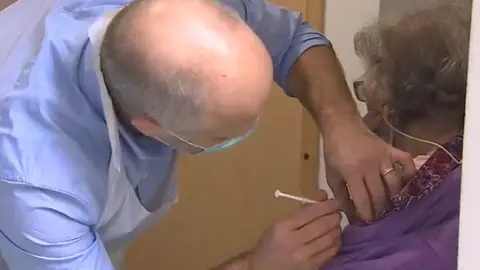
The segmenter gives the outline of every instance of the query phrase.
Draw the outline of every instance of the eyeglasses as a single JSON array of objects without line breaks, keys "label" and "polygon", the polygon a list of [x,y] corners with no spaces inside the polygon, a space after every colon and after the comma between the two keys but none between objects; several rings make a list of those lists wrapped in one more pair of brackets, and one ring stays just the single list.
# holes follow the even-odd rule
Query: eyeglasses
[{"label": "eyeglasses", "polygon": [[357,80],[353,82],[353,89],[357,100],[361,102],[366,102],[366,99],[364,93],[363,87],[364,85],[364,81],[362,80]]}]

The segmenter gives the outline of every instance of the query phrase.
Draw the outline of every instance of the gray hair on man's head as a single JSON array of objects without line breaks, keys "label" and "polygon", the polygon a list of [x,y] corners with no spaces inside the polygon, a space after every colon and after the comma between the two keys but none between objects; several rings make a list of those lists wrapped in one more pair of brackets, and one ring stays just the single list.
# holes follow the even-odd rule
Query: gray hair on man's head
[{"label": "gray hair on man's head", "polygon": [[[210,86],[210,82],[206,81],[204,76],[195,69],[175,64],[165,58],[150,59],[147,54],[142,52],[136,39],[136,30],[132,29],[131,25],[150,5],[154,4],[155,0],[137,0],[119,12],[113,19],[106,31],[100,53],[101,69],[111,97],[118,111],[125,117],[129,119],[145,116],[155,120],[158,124],[172,132],[179,134],[186,134],[194,132],[200,128],[206,90]],[[215,4],[216,8],[224,15],[228,14],[229,19],[235,16],[230,9],[224,8],[219,4]]]},{"label": "gray hair on man's head", "polygon": [[470,13],[468,6],[456,3],[448,5],[441,5],[403,15],[400,20],[392,23],[384,20],[364,28],[354,36],[354,44],[356,53],[366,62],[367,68],[364,85],[373,88],[376,96],[384,100],[404,119],[400,120],[404,122],[444,110],[458,113],[460,121],[463,121],[463,114],[465,106],[469,45]]}]

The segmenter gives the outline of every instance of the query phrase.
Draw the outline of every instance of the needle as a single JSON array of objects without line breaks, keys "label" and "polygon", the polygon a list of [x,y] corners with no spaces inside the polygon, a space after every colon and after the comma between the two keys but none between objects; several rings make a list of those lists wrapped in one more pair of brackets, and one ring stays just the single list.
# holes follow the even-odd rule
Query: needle
[{"label": "needle", "polygon": [[310,204],[317,203],[319,202],[310,199],[298,196],[296,196],[284,193],[278,190],[276,190],[275,193],[275,197],[278,198],[285,198],[301,202],[303,204]]}]

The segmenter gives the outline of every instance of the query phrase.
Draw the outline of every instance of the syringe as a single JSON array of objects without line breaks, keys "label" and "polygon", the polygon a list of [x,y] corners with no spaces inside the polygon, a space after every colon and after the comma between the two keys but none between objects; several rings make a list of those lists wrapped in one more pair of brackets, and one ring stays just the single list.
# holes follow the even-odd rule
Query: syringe
[{"label": "syringe", "polygon": [[276,190],[275,193],[275,197],[278,198],[285,198],[301,202],[303,204],[311,204],[318,203],[317,201],[313,200],[303,197],[293,195],[284,193],[278,190]]}]

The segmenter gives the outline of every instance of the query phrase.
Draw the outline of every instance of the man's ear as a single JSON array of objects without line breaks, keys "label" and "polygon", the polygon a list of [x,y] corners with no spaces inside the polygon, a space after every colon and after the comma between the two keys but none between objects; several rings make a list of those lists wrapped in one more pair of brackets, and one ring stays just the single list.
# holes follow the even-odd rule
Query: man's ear
[{"label": "man's ear", "polygon": [[136,128],[136,129],[142,133],[147,136],[153,137],[157,134],[160,127],[156,121],[151,118],[147,117],[138,117],[131,120],[131,125]]}]

